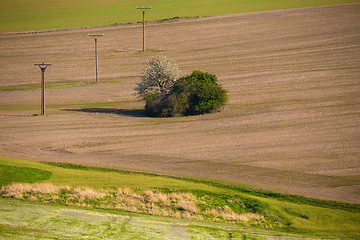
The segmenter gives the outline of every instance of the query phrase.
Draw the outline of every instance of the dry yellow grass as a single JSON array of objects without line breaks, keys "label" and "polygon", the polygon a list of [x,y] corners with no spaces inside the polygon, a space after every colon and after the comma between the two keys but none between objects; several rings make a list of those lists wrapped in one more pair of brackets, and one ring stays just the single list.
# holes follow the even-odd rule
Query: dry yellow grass
[{"label": "dry yellow grass", "polygon": [[183,211],[187,211],[193,213],[197,213],[199,211],[197,207],[196,208],[196,203],[192,201],[186,201],[182,200],[177,203],[176,204],[176,208]]},{"label": "dry yellow grass", "polygon": [[37,183],[33,184],[23,183],[14,183],[14,184],[7,186],[2,187],[1,190],[3,193],[5,197],[16,198],[23,198],[23,193],[34,193],[53,194],[57,194],[60,189],[60,188],[50,183]]},{"label": "dry yellow grass", "polygon": [[79,200],[81,201],[87,198],[90,199],[97,199],[102,198],[107,195],[106,194],[86,187],[78,187],[74,189],[74,193]]},{"label": "dry yellow grass", "polygon": [[118,194],[122,194],[126,195],[130,194],[130,188],[124,187],[126,188],[118,188]]},{"label": "dry yellow grass", "polygon": [[[40,71],[32,66],[42,61],[52,63],[53,67],[45,72],[47,83],[76,82],[91,82],[94,78],[93,39],[88,38],[87,34],[97,32],[106,34],[99,41],[99,68],[100,80],[120,80],[115,84],[103,84],[80,87],[47,89],[46,98],[48,117],[28,117],[40,111],[40,90],[24,91],[0,90],[0,155],[31,160],[72,162],[83,164],[219,179],[248,183],[264,189],[321,198],[359,203],[360,195],[360,97],[360,24],[359,20],[360,4],[344,5],[243,14],[184,20],[164,23],[149,23],[147,27],[147,47],[158,51],[138,52],[141,48],[141,24],[86,30],[76,30],[28,35],[0,35],[0,86],[40,83]],[[186,74],[196,69],[216,74],[220,82],[229,92],[229,103],[226,110],[216,114],[185,118],[163,119],[146,118],[141,110],[144,104],[134,99],[133,93],[141,71],[149,57],[156,54],[165,55],[176,60],[181,70]],[[64,110],[85,107],[93,106],[91,110],[69,111]]]},{"label": "dry yellow grass", "polygon": [[235,213],[232,209],[227,206],[224,206],[223,209],[219,210],[220,209],[215,210],[214,215],[217,216],[221,219],[238,222],[247,222],[251,220],[256,221],[258,221],[264,219],[264,217],[258,214],[250,213],[239,214]]},{"label": "dry yellow grass", "polygon": [[24,199],[32,201],[53,202],[90,208],[97,207],[107,209],[121,209],[127,211],[145,213],[161,216],[170,216],[178,218],[202,220],[207,219],[213,221],[250,222],[250,220],[255,221],[265,218],[257,214],[249,213],[240,214],[236,213],[228,206],[220,207],[213,209],[207,209],[204,211],[200,211],[196,204],[204,203],[191,193],[175,192],[167,194],[159,191],[145,190],[141,193],[130,193],[133,191],[127,187],[125,192],[121,189],[114,190],[94,189],[86,187],[79,187],[73,188],[69,186],[56,186],[51,183],[37,183],[33,184],[21,183],[14,183],[14,184],[2,187],[0,192],[3,197]]}]

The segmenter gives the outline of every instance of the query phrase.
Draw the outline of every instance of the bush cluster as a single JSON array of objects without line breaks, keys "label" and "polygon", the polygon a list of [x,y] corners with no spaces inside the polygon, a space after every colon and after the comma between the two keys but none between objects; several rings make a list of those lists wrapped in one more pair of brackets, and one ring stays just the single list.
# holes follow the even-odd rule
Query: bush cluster
[{"label": "bush cluster", "polygon": [[227,100],[227,92],[217,82],[217,77],[211,74],[199,71],[194,71],[191,75],[185,76],[180,78],[180,71],[174,60],[161,56],[157,56],[149,59],[147,63],[147,68],[143,70],[141,80],[135,89],[135,94],[146,101],[145,110],[149,116],[158,117],[170,117],[179,116],[196,115],[214,112],[220,110]]},{"label": "bush cluster", "polygon": [[222,86],[217,83],[217,77],[211,74],[199,71],[194,71],[191,75],[185,76],[176,81],[169,93],[164,95],[150,95],[145,99],[146,103],[145,110],[149,116],[158,117],[169,117],[180,116],[197,115],[219,111],[227,100],[227,94],[226,90],[222,88]]}]

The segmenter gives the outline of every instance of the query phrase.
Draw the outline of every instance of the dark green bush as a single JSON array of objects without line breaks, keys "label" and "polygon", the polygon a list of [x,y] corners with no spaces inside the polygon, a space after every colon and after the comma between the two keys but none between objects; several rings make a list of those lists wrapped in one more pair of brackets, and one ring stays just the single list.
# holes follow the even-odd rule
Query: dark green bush
[{"label": "dark green bush", "polygon": [[176,81],[170,93],[164,96],[152,96],[147,98],[145,108],[149,116],[160,117],[186,116],[187,115],[196,115],[214,112],[220,110],[227,100],[227,96],[226,92],[217,82],[217,76],[199,71],[194,71],[191,75],[185,76]]},{"label": "dark green bush", "polygon": [[152,96],[146,99],[146,102],[145,109],[148,116],[157,117],[168,117],[177,116],[176,112],[174,111],[174,107],[176,103],[175,98],[174,100],[174,95],[170,94],[172,95],[158,96]]}]

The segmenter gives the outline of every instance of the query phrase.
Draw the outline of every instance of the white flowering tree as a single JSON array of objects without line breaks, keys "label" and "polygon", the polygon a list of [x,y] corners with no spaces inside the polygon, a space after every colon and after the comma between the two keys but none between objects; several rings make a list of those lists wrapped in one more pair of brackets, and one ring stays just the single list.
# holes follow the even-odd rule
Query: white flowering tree
[{"label": "white flowering tree", "polygon": [[180,77],[181,73],[177,65],[174,60],[163,56],[154,56],[156,57],[151,57],[147,63],[147,67],[142,71],[141,80],[137,85],[135,89],[135,94],[144,100],[151,96],[157,97],[165,95],[171,91],[171,89],[175,83]]}]

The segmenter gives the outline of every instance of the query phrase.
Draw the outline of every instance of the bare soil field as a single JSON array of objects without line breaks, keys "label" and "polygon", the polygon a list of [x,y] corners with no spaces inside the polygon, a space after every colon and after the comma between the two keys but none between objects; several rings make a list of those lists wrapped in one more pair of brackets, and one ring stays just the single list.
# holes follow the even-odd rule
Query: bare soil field
[{"label": "bare soil field", "polygon": [[[148,51],[142,54],[142,24],[137,24],[108,27],[27,34],[0,35],[0,155],[29,160],[66,162],[177,175],[218,179],[247,184],[257,188],[318,198],[360,203],[360,4],[345,5],[251,13],[172,21],[161,23],[149,23],[146,27],[146,44]],[[208,115],[165,119],[147,118],[143,111],[143,104],[132,95],[142,69],[149,57],[158,54],[174,58],[185,75],[196,69],[218,75],[219,81],[229,92],[229,101],[223,112]],[[33,64],[42,62],[51,63],[53,67],[45,71],[45,80],[50,87],[46,92],[46,116],[32,116],[40,113],[40,89],[22,89],[23,84],[40,84],[40,69]],[[100,85],[91,83],[95,77],[94,40],[86,35],[103,32],[104,36],[98,40]]]}]

